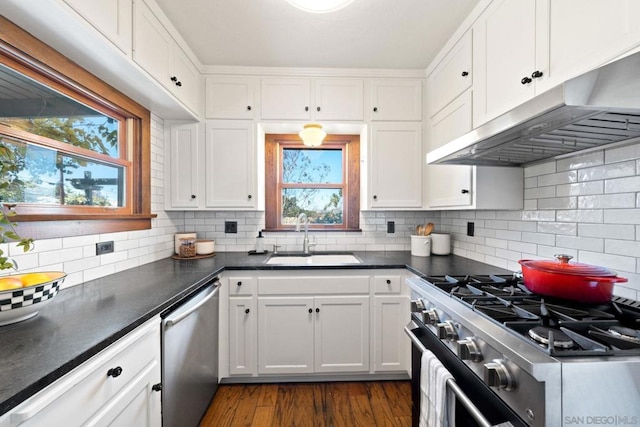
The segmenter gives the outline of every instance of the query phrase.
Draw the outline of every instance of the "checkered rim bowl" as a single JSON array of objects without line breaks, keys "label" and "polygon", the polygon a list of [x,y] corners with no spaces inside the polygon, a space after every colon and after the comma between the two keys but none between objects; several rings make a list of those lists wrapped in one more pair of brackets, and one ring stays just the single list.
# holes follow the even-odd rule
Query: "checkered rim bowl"
[{"label": "checkered rim bowl", "polygon": [[[36,304],[53,298],[58,292],[60,286],[64,280],[66,274],[62,272],[42,272],[52,277],[49,281],[42,283],[4,291],[0,291],[0,312],[4,312]],[[5,277],[10,277],[21,278],[26,274],[18,274],[20,275],[4,276]]]}]

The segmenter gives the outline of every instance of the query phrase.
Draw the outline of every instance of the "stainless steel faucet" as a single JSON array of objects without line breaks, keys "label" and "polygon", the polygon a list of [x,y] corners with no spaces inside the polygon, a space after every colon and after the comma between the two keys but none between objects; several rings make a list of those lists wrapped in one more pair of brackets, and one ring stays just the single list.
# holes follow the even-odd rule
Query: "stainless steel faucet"
[{"label": "stainless steel faucet", "polygon": [[297,219],[296,226],[296,231],[298,232],[300,231],[301,223],[304,222],[304,227],[303,250],[303,254],[310,254],[310,247],[315,245],[315,243],[310,244],[308,236],[308,228],[309,222],[308,218],[305,213],[300,213]]}]

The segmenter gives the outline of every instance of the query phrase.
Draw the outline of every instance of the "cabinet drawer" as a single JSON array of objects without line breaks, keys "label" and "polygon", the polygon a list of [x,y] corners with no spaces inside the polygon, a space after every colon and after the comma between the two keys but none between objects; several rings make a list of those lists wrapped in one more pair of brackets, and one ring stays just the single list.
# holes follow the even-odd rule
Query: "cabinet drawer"
[{"label": "cabinet drawer", "polygon": [[258,293],[261,295],[293,295],[310,294],[314,295],[333,294],[342,294],[369,293],[369,276],[352,276],[348,277],[340,276],[312,277],[298,276],[300,277],[280,277],[258,278]]},{"label": "cabinet drawer", "polygon": [[374,292],[377,294],[385,294],[392,293],[396,294],[401,292],[401,276],[375,276],[374,279]]},{"label": "cabinet drawer", "polygon": [[252,277],[230,277],[229,280],[229,296],[248,296],[252,295],[256,287],[256,278]]},{"label": "cabinet drawer", "polygon": [[33,397],[14,410],[10,416],[11,422],[23,426],[62,425],[80,425],[86,421],[137,377],[148,365],[157,364],[160,359],[160,322],[155,318],[153,323],[148,323],[106,349],[75,370]]}]

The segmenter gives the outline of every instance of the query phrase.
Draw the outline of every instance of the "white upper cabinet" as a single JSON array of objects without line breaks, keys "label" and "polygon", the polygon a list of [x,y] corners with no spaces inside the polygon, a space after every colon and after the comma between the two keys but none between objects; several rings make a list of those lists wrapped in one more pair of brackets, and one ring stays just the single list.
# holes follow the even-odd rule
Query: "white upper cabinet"
[{"label": "white upper cabinet", "polygon": [[204,206],[209,209],[219,208],[224,209],[232,208],[239,209],[255,209],[257,205],[256,156],[254,130],[253,121],[237,121],[207,120],[205,126],[205,146],[204,155],[205,159],[204,176],[206,197]]},{"label": "white upper cabinet", "polygon": [[438,65],[430,75],[427,81],[427,85],[429,116],[432,117],[465,91],[472,86],[473,81],[472,70],[472,33],[470,29]]},{"label": "white upper cabinet", "polygon": [[261,118],[267,120],[345,120],[350,121],[363,119],[363,81],[359,79],[328,78],[324,79],[290,78],[261,78]]},{"label": "white upper cabinet", "polygon": [[205,112],[206,118],[217,119],[253,119],[256,109],[254,98],[256,85],[254,78],[250,77],[236,76],[210,76],[205,79],[206,96],[205,105]]},{"label": "white upper cabinet", "polygon": [[372,121],[422,121],[422,81],[418,79],[375,79],[371,81],[370,117]]},{"label": "white upper cabinet", "polygon": [[121,50],[125,55],[129,56],[132,48],[132,0],[94,0],[90,1],[82,0],[63,0],[96,29]]},{"label": "white upper cabinet", "polygon": [[369,187],[365,209],[386,209],[390,208],[401,209],[420,208],[422,204],[422,171],[424,158],[422,154],[422,123],[418,122],[381,122],[373,124],[370,148],[368,155],[369,159],[368,173]]},{"label": "white upper cabinet", "polygon": [[536,83],[531,76],[534,71],[547,72],[546,67],[539,70],[536,61],[535,29],[536,23],[536,2],[529,0],[496,0],[486,10],[473,27],[473,70],[474,76],[473,117],[474,127],[487,121],[520,104],[534,96]]},{"label": "white upper cabinet", "polygon": [[545,90],[561,83],[568,78],[573,77],[603,64],[640,44],[640,3],[636,0],[537,0],[537,25],[536,42],[539,47],[537,54],[539,63],[550,62],[546,77],[539,80],[537,84],[539,90]]},{"label": "white upper cabinet", "polygon": [[178,45],[167,30],[149,7],[141,0],[136,0],[134,4],[133,49],[133,60],[189,108],[197,112],[200,108],[201,76],[197,68],[191,61],[188,56]]},{"label": "white upper cabinet", "polygon": [[165,146],[165,177],[167,189],[165,193],[165,209],[198,209],[204,205],[204,181],[201,176],[203,167],[203,128],[201,124],[190,124],[167,126],[167,142]]}]

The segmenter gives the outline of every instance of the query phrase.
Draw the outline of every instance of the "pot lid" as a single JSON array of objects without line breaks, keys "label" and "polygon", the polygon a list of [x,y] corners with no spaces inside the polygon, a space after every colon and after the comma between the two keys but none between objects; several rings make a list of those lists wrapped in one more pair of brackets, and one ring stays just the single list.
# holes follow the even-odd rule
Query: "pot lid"
[{"label": "pot lid", "polygon": [[575,263],[568,263],[573,256],[562,254],[555,255],[556,260],[518,260],[519,264],[535,270],[552,273],[558,273],[585,276],[616,276],[616,273],[606,268],[589,264]]}]

